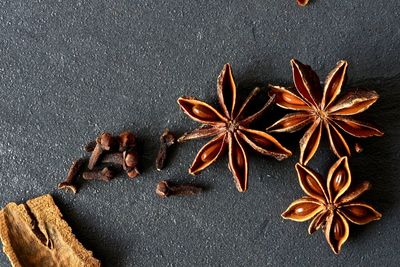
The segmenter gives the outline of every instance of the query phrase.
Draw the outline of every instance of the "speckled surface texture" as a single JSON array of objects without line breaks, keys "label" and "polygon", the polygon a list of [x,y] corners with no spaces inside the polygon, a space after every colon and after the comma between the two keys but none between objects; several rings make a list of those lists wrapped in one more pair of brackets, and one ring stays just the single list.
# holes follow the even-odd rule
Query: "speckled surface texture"
[{"label": "speckled surface texture", "polygon": [[[235,1],[24,1],[0,1],[0,207],[11,201],[19,202],[50,192],[79,239],[106,266],[244,266],[287,265],[395,266],[399,264],[400,220],[399,140],[400,132],[400,2],[396,0],[377,1],[355,0],[349,1],[315,0],[306,8],[297,7],[295,0]],[[376,122],[385,132],[385,137],[360,140],[365,152],[351,157],[350,164],[355,182],[370,180],[374,188],[364,197],[384,214],[382,220],[363,227],[351,226],[351,236],[338,257],[331,252],[321,232],[308,236],[306,224],[284,221],[279,215],[291,202],[303,194],[297,182],[294,167],[299,155],[297,142],[301,135],[274,135],[284,144],[294,151],[294,156],[283,162],[251,153],[249,191],[241,194],[236,191],[225,158],[196,177],[187,175],[187,168],[204,141],[192,141],[176,148],[165,171],[157,172],[153,166],[159,136],[165,126],[180,134],[197,125],[179,111],[176,100],[180,95],[192,95],[216,104],[216,78],[224,63],[231,62],[242,98],[252,87],[269,83],[290,84],[291,75],[289,61],[293,57],[313,66],[322,79],[340,58],[349,60],[349,85],[375,89],[382,97],[363,117]],[[132,181],[123,176],[109,183],[99,182],[84,183],[77,195],[56,190],[56,184],[63,180],[71,161],[84,155],[81,146],[104,130],[116,133],[124,129],[130,129],[137,133],[143,153],[141,177]],[[207,192],[199,197],[160,199],[154,194],[156,183],[162,179],[172,179],[176,181],[195,181],[208,187]],[[335,159],[324,142],[311,166],[324,174]],[[263,129],[284,113],[275,107],[255,127]],[[6,256],[0,252],[0,266],[9,266]]]}]

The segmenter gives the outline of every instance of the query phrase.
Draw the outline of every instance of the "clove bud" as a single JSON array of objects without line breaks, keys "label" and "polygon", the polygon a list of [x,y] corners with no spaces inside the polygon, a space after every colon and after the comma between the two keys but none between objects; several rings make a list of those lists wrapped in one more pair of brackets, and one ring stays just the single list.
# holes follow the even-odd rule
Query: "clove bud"
[{"label": "clove bud", "polygon": [[160,171],[164,168],[167,156],[167,152],[168,148],[174,144],[176,140],[175,136],[170,132],[168,128],[166,128],[160,137],[160,147],[157,155],[155,164],[158,171]]},{"label": "clove bud", "polygon": [[103,151],[109,151],[114,147],[115,143],[113,136],[109,133],[106,132],[102,134],[96,139],[96,145],[93,150],[91,156],[89,160],[88,167],[89,170],[92,170],[100,157],[102,155]]},{"label": "clove bud", "polygon": [[108,181],[114,178],[118,174],[123,171],[125,171],[129,177],[133,178],[139,175],[138,165],[139,157],[136,147],[136,138],[133,133],[126,131],[117,136],[113,136],[109,133],[105,132],[100,135],[95,141],[90,142],[84,146],[84,150],[91,153],[90,158],[82,158],[73,163],[64,182],[58,184],[58,188],[68,189],[75,193],[76,193],[77,189],[75,182],[79,176],[86,180],[99,180]]},{"label": "clove bud", "polygon": [[119,151],[121,152],[125,151],[130,148],[136,147],[136,139],[135,135],[131,132],[127,131],[123,131],[125,132],[120,133],[119,138]]},{"label": "clove bud", "polygon": [[75,184],[76,180],[78,177],[85,164],[87,163],[88,159],[86,158],[81,158],[73,162],[69,170],[66,178],[65,181],[58,184],[58,188],[60,189],[71,190],[74,194],[77,192],[77,188]]},{"label": "clove bud", "polygon": [[199,186],[190,184],[171,184],[170,182],[163,180],[158,183],[156,189],[156,193],[159,197],[163,198],[168,197],[173,195],[188,196],[200,194],[203,190],[203,188]]}]

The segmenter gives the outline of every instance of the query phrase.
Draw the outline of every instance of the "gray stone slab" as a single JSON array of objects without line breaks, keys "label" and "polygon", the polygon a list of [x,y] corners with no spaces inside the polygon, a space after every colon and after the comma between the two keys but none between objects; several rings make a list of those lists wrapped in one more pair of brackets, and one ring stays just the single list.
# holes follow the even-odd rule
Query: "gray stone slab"
[{"label": "gray stone slab", "polygon": [[[164,0],[134,1],[0,1],[0,207],[11,201],[20,201],[50,192],[81,242],[108,266],[238,266],[293,265],[394,266],[399,265],[400,221],[399,171],[400,101],[400,2],[396,0],[377,1],[355,0],[349,1],[315,0],[306,8],[297,7],[295,0],[203,1]],[[349,85],[376,89],[382,98],[364,116],[378,123],[385,131],[385,137],[360,140],[366,150],[350,160],[355,181],[371,180],[374,189],[365,196],[384,214],[382,220],[363,227],[351,226],[351,236],[339,256],[333,255],[320,232],[309,237],[306,225],[282,220],[279,214],[295,199],[303,195],[293,170],[299,154],[297,142],[301,135],[276,135],[279,140],[293,150],[295,156],[283,162],[251,154],[249,191],[243,194],[236,192],[225,158],[196,177],[187,175],[187,168],[204,141],[194,141],[177,147],[167,168],[162,172],[155,171],[153,164],[158,145],[158,138],[165,126],[181,133],[197,126],[179,110],[175,100],[182,95],[192,95],[216,104],[215,80],[224,63],[231,62],[240,88],[238,93],[243,97],[253,86],[271,83],[291,84],[291,74],[289,60],[294,57],[312,66],[323,78],[339,59],[349,60]],[[83,184],[77,195],[56,190],[57,182],[62,181],[72,160],[85,155],[80,147],[103,130],[116,132],[129,128],[137,133],[143,152],[143,174],[134,182],[123,176],[108,183],[96,182]],[[156,183],[162,179],[199,182],[210,187],[206,193],[198,197],[161,200],[154,193]],[[311,166],[324,173],[334,159],[325,142]],[[275,107],[256,127],[263,129],[284,113]],[[0,266],[8,266],[6,255],[0,253]]]}]

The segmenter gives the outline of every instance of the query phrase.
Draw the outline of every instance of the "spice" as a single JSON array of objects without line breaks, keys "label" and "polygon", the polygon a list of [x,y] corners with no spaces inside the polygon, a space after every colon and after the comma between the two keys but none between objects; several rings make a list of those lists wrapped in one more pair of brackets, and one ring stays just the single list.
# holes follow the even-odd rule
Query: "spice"
[{"label": "spice", "polygon": [[334,253],[338,254],[349,235],[349,222],[361,225],[366,224],[374,220],[379,220],[382,215],[369,205],[365,203],[356,200],[361,194],[370,188],[370,184],[365,182],[354,188],[350,188],[352,180],[347,157],[342,157],[330,168],[327,179],[326,186],[324,185],[320,175],[303,165],[296,164],[296,168],[300,185],[307,196],[294,201],[282,215],[283,218],[301,222],[312,219],[308,229],[310,235],[322,227],[327,241]]},{"label": "spice", "polygon": [[50,195],[45,195],[34,199],[29,200],[24,204],[8,203],[5,208],[0,211],[0,237],[3,244],[3,250],[8,257],[12,266],[57,266],[61,267],[78,266],[96,267],[101,265],[99,260],[93,257],[93,253],[85,249],[81,243],[76,238],[72,232],[71,228],[63,218],[63,216]]},{"label": "spice", "polygon": [[96,140],[96,145],[93,150],[89,160],[88,167],[89,170],[92,170],[103,152],[113,150],[111,149],[115,147],[116,142],[113,136],[109,133],[102,133]]},{"label": "spice", "polygon": [[138,176],[140,173],[137,167],[138,165],[138,154],[136,148],[136,138],[133,133],[132,133],[128,131],[123,131],[119,136],[119,151],[122,152],[123,161],[122,165],[127,174],[130,178],[134,178]]},{"label": "spice", "polygon": [[83,172],[82,177],[86,180],[96,180],[109,181],[114,178],[115,174],[115,173],[110,167],[106,167],[101,169],[96,170],[88,171]]},{"label": "spice", "polygon": [[337,65],[331,72],[326,79],[324,89],[322,89],[318,76],[309,66],[305,65],[294,59],[291,61],[294,84],[298,94],[296,94],[286,88],[277,86],[271,86],[271,91],[270,95],[276,95],[276,104],[283,108],[296,111],[298,112],[288,114],[267,129],[267,131],[274,132],[294,132],[299,130],[308,125],[311,125],[300,141],[300,163],[307,164],[315,153],[319,145],[323,128],[325,128],[330,142],[330,146],[336,157],[351,156],[350,148],[339,130],[356,137],[361,137],[382,136],[383,132],[371,125],[351,118],[351,115],[357,114],[363,112],[376,102],[379,96],[375,91],[371,91],[358,89],[349,91],[339,99],[336,99],[339,94],[345,82],[348,63],[342,60]]},{"label": "spice", "polygon": [[74,193],[78,192],[77,191],[77,188],[75,184],[77,179],[79,176],[82,170],[85,166],[87,164],[88,160],[87,158],[81,158],[73,162],[69,170],[66,178],[65,181],[58,184],[58,188],[61,189],[70,190]]},{"label": "spice", "polygon": [[260,89],[256,88],[245,101],[239,109],[236,103],[236,87],[230,65],[226,63],[219,76],[217,82],[217,91],[219,102],[223,112],[221,113],[206,103],[198,100],[192,97],[179,97],[178,103],[183,111],[192,119],[203,124],[200,128],[185,134],[177,140],[180,142],[200,138],[211,137],[215,137],[201,148],[189,169],[189,173],[195,175],[207,167],[220,158],[224,151],[228,148],[229,160],[229,168],[233,176],[238,191],[243,192],[247,190],[248,165],[247,158],[243,145],[245,142],[255,150],[262,154],[272,156],[279,160],[286,158],[291,155],[290,151],[282,146],[275,138],[264,132],[247,128],[250,124],[262,115],[273,101],[274,97],[270,98],[268,102],[257,112],[249,116],[244,116],[244,112],[250,102]]},{"label": "spice", "polygon": [[306,6],[309,2],[309,0],[296,0],[298,4],[298,5],[302,6]]},{"label": "spice", "polygon": [[81,175],[84,180],[98,180],[109,181],[112,179],[122,171],[125,171],[130,178],[136,177],[140,174],[138,168],[138,158],[139,158],[136,147],[136,137],[132,132],[124,131],[118,136],[113,136],[109,133],[103,133],[94,141],[90,142],[84,146],[84,150],[92,153],[89,159],[87,158],[82,158],[73,163],[69,171],[65,181],[58,185],[58,189],[69,189],[74,193],[76,193],[77,189],[76,181]]},{"label": "spice", "polygon": [[172,146],[175,142],[175,136],[170,132],[168,128],[166,128],[160,137],[160,147],[157,155],[155,164],[158,171],[160,171],[164,168],[166,159],[167,157],[167,152],[168,148]]},{"label": "spice", "polygon": [[203,190],[203,188],[199,186],[195,185],[187,184],[171,184],[171,182],[167,181],[160,181],[157,185],[156,190],[156,194],[161,197],[163,198],[168,197],[174,195],[184,196],[188,196],[200,194]]}]

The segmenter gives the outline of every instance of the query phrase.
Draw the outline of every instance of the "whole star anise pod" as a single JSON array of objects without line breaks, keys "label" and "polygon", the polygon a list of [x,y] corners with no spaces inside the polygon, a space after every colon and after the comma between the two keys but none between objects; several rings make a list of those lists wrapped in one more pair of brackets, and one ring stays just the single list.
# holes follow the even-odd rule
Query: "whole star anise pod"
[{"label": "whole star anise pod", "polygon": [[366,224],[374,220],[379,220],[382,215],[369,205],[363,202],[355,201],[361,194],[370,188],[370,184],[365,182],[354,188],[350,189],[351,181],[351,175],[347,157],[342,157],[330,168],[325,186],[319,174],[304,166],[297,163],[296,168],[300,185],[303,190],[307,195],[293,202],[282,215],[282,218],[300,222],[312,219],[308,229],[309,234],[313,233],[317,230],[322,227],[324,231],[326,239],[334,253],[338,254],[342,246],[349,236],[349,222],[361,225]]},{"label": "whole star anise pod", "polygon": [[273,97],[257,112],[249,116],[244,116],[244,112],[250,101],[261,89],[257,88],[249,95],[240,108],[237,108],[236,101],[236,87],[230,64],[225,64],[217,80],[217,92],[220,105],[222,109],[222,114],[211,106],[206,103],[191,97],[180,97],[177,101],[183,111],[192,119],[203,124],[202,126],[189,133],[184,134],[178,141],[181,142],[193,139],[216,136],[201,148],[189,169],[189,173],[195,175],[217,160],[228,147],[229,161],[229,168],[234,178],[238,191],[243,192],[247,190],[248,178],[248,168],[247,157],[243,145],[244,142],[261,154],[272,156],[279,160],[286,158],[291,155],[290,151],[282,146],[277,140],[270,135],[264,132],[247,128],[249,124],[261,116],[273,101]]},{"label": "whole star anise pod", "polygon": [[267,129],[267,131],[274,132],[294,132],[299,130],[307,125],[312,124],[300,141],[300,163],[307,164],[315,153],[319,145],[323,126],[326,130],[332,151],[339,157],[351,155],[350,148],[339,130],[340,129],[353,136],[361,138],[361,137],[382,136],[383,132],[371,125],[352,119],[351,115],[357,114],[363,112],[376,102],[379,96],[375,91],[359,89],[350,90],[343,96],[340,99],[336,100],[345,82],[348,63],[342,60],[338,62],[336,67],[332,70],[326,79],[323,90],[318,77],[311,67],[303,64],[293,58],[291,61],[294,84],[297,91],[298,95],[286,88],[272,85],[270,95],[276,95],[276,104],[282,108],[299,111],[297,112],[288,114]]}]

